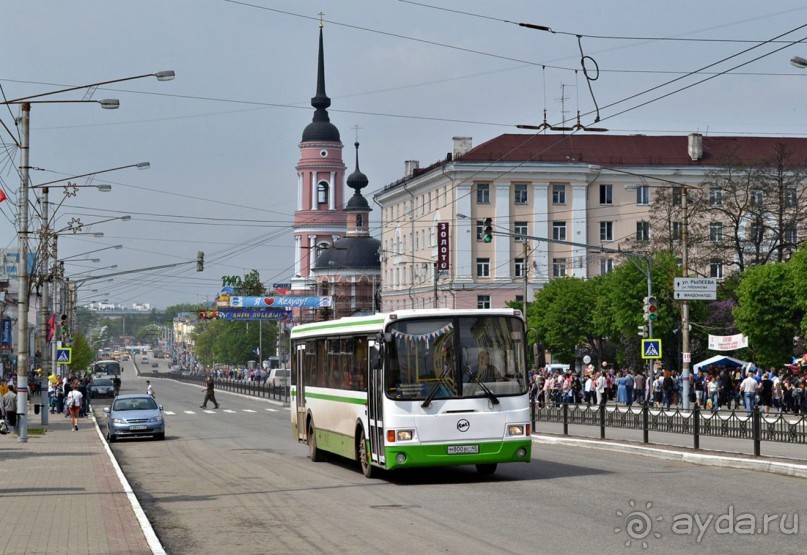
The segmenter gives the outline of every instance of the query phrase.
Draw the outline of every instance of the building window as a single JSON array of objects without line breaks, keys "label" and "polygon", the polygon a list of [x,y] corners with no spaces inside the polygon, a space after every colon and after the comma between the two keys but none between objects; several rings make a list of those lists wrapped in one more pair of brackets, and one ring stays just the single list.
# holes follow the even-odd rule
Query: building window
[{"label": "building window", "polygon": [[709,190],[709,207],[721,207],[723,203],[723,199],[722,190],[718,187],[712,186]]},{"label": "building window", "polygon": [[566,277],[566,258],[553,258],[552,264],[553,272],[553,277]]},{"label": "building window", "polygon": [[762,190],[758,189],[753,189],[750,194],[750,202],[751,206],[762,206],[764,199],[764,195]]},{"label": "building window", "polygon": [[672,230],[671,228],[672,236],[672,241],[680,241],[682,238],[682,226],[681,222],[676,221],[672,223]]},{"label": "building window", "polygon": [[490,309],[491,305],[490,296],[488,295],[478,295],[477,298],[477,309]]},{"label": "building window", "polygon": [[638,221],[636,224],[636,241],[649,241],[650,223],[646,221]]},{"label": "building window", "polygon": [[792,208],[797,206],[797,192],[795,188],[787,188],[785,192],[785,196],[784,201],[785,207]]},{"label": "building window", "polygon": [[552,184],[552,201],[554,205],[566,205],[566,186],[562,184]]},{"label": "building window", "polygon": [[516,258],[514,261],[514,277],[524,277],[524,273],[525,267],[523,258]]},{"label": "building window", "polygon": [[754,223],[749,226],[749,240],[755,243],[759,243],[763,240],[764,232],[764,227],[758,224]]},{"label": "building window", "polygon": [[786,224],[783,230],[783,243],[787,246],[796,246],[797,242],[797,229],[795,224]]},{"label": "building window", "polygon": [[516,295],[515,300],[515,301],[518,305],[523,306],[524,298],[523,294],[521,295]]},{"label": "building window", "polygon": [[613,204],[613,186],[604,184],[599,186],[599,190],[600,202],[601,205],[609,205]]},{"label": "building window", "polygon": [[326,181],[319,181],[317,189],[317,200],[318,204],[327,204],[329,196],[329,183]]},{"label": "building window", "polygon": [[600,241],[613,241],[613,221],[604,221],[600,223]]},{"label": "building window", "polygon": [[711,222],[709,226],[709,240],[714,243],[718,243],[723,241],[723,224],[720,222]]},{"label": "building window", "polygon": [[477,277],[490,277],[490,258],[477,258],[476,265],[476,273]]},{"label": "building window", "polygon": [[476,200],[477,204],[490,204],[490,193],[489,184],[484,183],[476,184]]},{"label": "building window", "polygon": [[672,205],[678,207],[682,206],[682,188],[677,186],[672,188]]},{"label": "building window", "polygon": [[514,187],[514,203],[518,205],[526,205],[528,202],[528,185],[523,183],[517,183]]},{"label": "building window", "polygon": [[484,224],[483,220],[476,220],[476,240],[478,241],[482,241],[484,236]]},{"label": "building window", "polygon": [[562,221],[554,221],[553,224],[553,240],[559,240],[566,241],[566,223]]},{"label": "building window", "polygon": [[719,260],[712,260],[710,263],[710,277],[715,278],[723,278],[723,262]]},{"label": "building window", "polygon": [[650,203],[649,196],[650,198],[650,190],[649,186],[638,186],[636,189],[636,205],[649,205]]},{"label": "building window", "polygon": [[605,274],[613,271],[614,267],[614,260],[611,258],[604,258],[606,259],[601,259],[600,264],[600,273]]},{"label": "building window", "polygon": [[514,222],[514,239],[517,241],[523,240],[526,236],[528,232],[528,227],[527,222],[523,221]]}]

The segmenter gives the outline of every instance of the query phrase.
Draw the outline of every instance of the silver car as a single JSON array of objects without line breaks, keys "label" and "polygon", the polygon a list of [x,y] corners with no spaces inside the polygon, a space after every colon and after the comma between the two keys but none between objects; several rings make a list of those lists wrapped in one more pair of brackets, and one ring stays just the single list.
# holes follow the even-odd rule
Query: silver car
[{"label": "silver car", "polygon": [[90,387],[91,397],[95,398],[104,396],[113,397],[114,395],[114,387],[112,379],[107,377],[99,377],[93,379]]},{"label": "silver car", "polygon": [[151,436],[159,441],[165,439],[165,421],[162,413],[163,409],[162,405],[158,405],[154,398],[146,394],[129,394],[116,397],[110,408],[105,406],[104,411],[107,415],[107,432],[106,437],[109,442],[113,442],[120,437]]}]

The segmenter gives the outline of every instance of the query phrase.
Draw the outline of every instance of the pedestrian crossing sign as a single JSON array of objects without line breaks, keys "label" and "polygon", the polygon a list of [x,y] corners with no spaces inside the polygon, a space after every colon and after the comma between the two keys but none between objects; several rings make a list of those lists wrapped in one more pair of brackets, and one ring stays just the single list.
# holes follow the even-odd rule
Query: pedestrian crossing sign
[{"label": "pedestrian crossing sign", "polygon": [[57,348],[56,357],[56,362],[59,364],[71,364],[72,358],[72,348]]},{"label": "pedestrian crossing sign", "polygon": [[662,348],[661,339],[655,338],[653,339],[642,339],[642,359],[662,359]]}]

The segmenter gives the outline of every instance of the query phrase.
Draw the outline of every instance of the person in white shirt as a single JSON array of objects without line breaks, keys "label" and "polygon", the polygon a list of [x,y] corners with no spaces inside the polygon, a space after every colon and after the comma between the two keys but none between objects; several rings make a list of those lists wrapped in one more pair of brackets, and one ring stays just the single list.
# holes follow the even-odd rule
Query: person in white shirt
[{"label": "person in white shirt", "polygon": [[152,385],[148,379],[147,381],[147,394],[153,398],[155,398],[156,397],[154,389]]},{"label": "person in white shirt", "polygon": [[79,412],[81,408],[83,400],[83,395],[79,390],[77,380],[71,384],[71,388],[66,397],[66,404],[68,408],[71,419],[71,424],[74,431],[78,431]]},{"label": "person in white shirt", "polygon": [[753,410],[755,403],[755,398],[758,385],[757,381],[753,378],[753,372],[749,371],[746,378],[740,383],[740,391],[743,396],[745,407],[748,414],[750,415]]}]

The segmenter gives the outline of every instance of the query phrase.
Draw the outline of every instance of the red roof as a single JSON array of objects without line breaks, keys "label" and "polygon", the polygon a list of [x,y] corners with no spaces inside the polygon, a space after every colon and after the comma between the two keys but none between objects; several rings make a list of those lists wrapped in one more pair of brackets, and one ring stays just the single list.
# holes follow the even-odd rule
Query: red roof
[{"label": "red roof", "polygon": [[776,144],[784,144],[792,154],[787,166],[796,167],[807,167],[807,138],[761,137],[728,136],[718,137],[702,136],[703,154],[699,161],[693,161],[688,154],[688,136],[613,135],[575,134],[503,134],[472,149],[456,160],[468,162],[492,162],[496,161],[519,162],[527,161],[544,162],[574,162],[612,166],[620,165],[641,166],[723,165],[728,155],[734,155],[747,162],[759,163],[774,156]]}]

